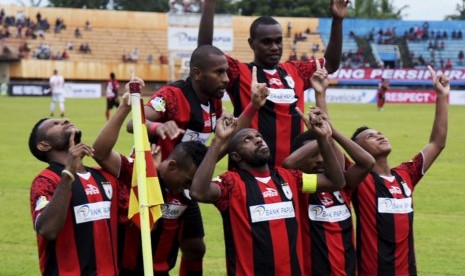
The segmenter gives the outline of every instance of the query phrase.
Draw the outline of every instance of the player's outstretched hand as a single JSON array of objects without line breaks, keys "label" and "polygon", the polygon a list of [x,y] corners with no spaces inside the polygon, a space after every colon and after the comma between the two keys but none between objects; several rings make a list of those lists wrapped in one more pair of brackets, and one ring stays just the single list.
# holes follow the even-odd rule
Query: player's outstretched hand
[{"label": "player's outstretched hand", "polygon": [[315,115],[312,115],[312,130],[316,137],[319,138],[328,138],[332,136],[332,130],[331,126],[328,121],[325,120],[319,116]]},{"label": "player's outstretched hand", "polygon": [[224,140],[228,139],[234,132],[237,125],[237,119],[232,116],[231,114],[225,113],[218,119],[215,130],[215,137]]},{"label": "player's outstretched hand", "polygon": [[257,78],[257,70],[256,66],[253,66],[252,71],[251,93],[251,102],[253,106],[257,109],[258,109],[263,106],[266,102],[267,98],[269,94],[269,90],[266,85],[266,83],[258,83]]},{"label": "player's outstretched hand", "polygon": [[129,82],[125,85],[125,88],[128,92],[129,90],[129,84],[133,83],[137,83],[140,84],[141,88],[144,87],[145,87],[145,82],[140,78],[135,75],[135,72],[132,68],[130,71],[130,78]]},{"label": "player's outstretched hand", "polygon": [[342,19],[346,16],[347,10],[347,8],[350,3],[350,1],[348,0],[331,0],[330,5],[330,11],[333,17],[333,18]]},{"label": "player's outstretched hand", "polygon": [[300,116],[304,122],[304,123],[309,130],[313,129],[314,126],[318,124],[322,124],[323,122],[324,121],[328,123],[330,127],[332,125],[329,123],[329,119],[326,113],[321,110],[320,108],[311,106],[307,117],[297,106],[295,109],[296,111]]},{"label": "player's outstretched hand", "polygon": [[322,94],[325,93],[329,85],[328,72],[326,68],[324,67],[322,68],[318,60],[315,61],[317,70],[313,73],[313,74],[310,80],[312,86],[316,93]]},{"label": "player's outstretched hand", "polygon": [[433,82],[433,86],[435,90],[438,95],[443,95],[447,96],[450,92],[450,81],[449,77],[442,74],[436,75],[436,73],[433,68],[429,65],[428,64],[428,69],[432,77]]}]

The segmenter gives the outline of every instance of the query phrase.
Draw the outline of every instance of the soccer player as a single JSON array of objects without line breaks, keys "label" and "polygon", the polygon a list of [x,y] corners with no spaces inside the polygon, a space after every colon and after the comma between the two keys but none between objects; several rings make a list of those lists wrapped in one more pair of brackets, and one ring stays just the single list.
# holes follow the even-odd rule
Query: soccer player
[{"label": "soccer player", "polygon": [[382,78],[381,81],[378,86],[377,93],[377,105],[378,111],[383,111],[383,109],[385,102],[385,95],[387,91],[389,88],[389,80],[387,79]]},{"label": "soccer player", "polygon": [[299,209],[297,200],[298,188],[308,192],[313,192],[317,189],[335,190],[345,186],[341,168],[329,143],[331,128],[328,123],[316,117],[312,118],[312,129],[317,137],[318,145],[325,160],[332,160],[336,162],[324,162],[325,174],[306,175],[296,171],[291,171],[281,168],[271,169],[268,164],[271,153],[261,134],[255,129],[247,128],[238,130],[229,141],[229,155],[238,165],[237,170],[227,172],[212,181],[213,172],[223,144],[227,142],[234,131],[236,121],[232,118],[224,116],[219,120],[214,137],[205,157],[194,176],[191,189],[191,197],[201,202],[214,203],[222,214],[226,252],[228,275],[303,275],[302,256],[302,242],[299,227]]},{"label": "soccer player", "polygon": [[[196,140],[205,144],[216,125],[216,120],[223,114],[222,99],[229,80],[227,74],[228,64],[223,52],[214,46],[206,45],[196,49],[192,54],[190,62],[190,76],[185,80],[180,80],[165,86],[158,90],[144,107],[144,111],[146,116],[149,138],[157,143],[161,148],[162,159],[166,158],[178,142]],[[132,132],[132,120],[127,127],[129,132]]]},{"label": "soccer player", "polygon": [[[190,62],[190,76],[186,80],[182,80],[163,87],[153,95],[151,99],[144,108],[149,135],[161,148],[161,159],[164,160],[178,143],[185,141],[198,141],[205,144],[208,140],[216,125],[217,117],[221,116],[223,111],[221,100],[224,94],[226,86],[229,80],[226,72],[228,68],[227,61],[222,51],[212,45],[205,45],[197,48],[192,54]],[[250,103],[239,118],[239,128],[247,126],[253,117],[264,104],[269,92],[265,85],[256,82],[256,72],[252,78]],[[189,237],[189,248],[198,248],[192,253],[187,253],[185,248],[181,245],[183,256],[180,268],[184,268],[184,263],[188,267],[193,267],[197,269],[202,266],[201,261],[205,247],[203,237]],[[200,212],[197,219],[200,223],[193,221],[193,226],[185,225],[186,229],[202,226]],[[188,261],[186,256],[194,256],[197,261]],[[131,120],[128,124],[128,131],[132,132],[132,123]],[[227,152],[224,146],[223,153]]]},{"label": "soccer player", "polygon": [[114,176],[104,170],[87,167],[82,163],[84,156],[93,156],[93,149],[80,141],[80,132],[68,119],[56,119],[52,118],[39,120],[32,129],[29,139],[29,147],[33,156],[49,165],[35,177],[32,183],[30,197],[30,203],[32,218],[37,235],[40,270],[43,275],[114,275],[118,274],[117,253],[117,222],[118,192],[121,188],[117,186],[118,180]]},{"label": "soccer player", "polygon": [[55,69],[52,76],[50,77],[49,82],[52,97],[50,107],[50,116],[53,117],[54,115],[55,108],[55,104],[58,103],[60,111],[61,117],[64,117],[65,110],[64,85],[65,81],[63,76],[59,75],[57,70]]},{"label": "soccer player", "polygon": [[[234,115],[238,116],[249,103],[251,71],[253,66],[258,67],[258,82],[267,84],[270,89],[270,95],[266,104],[252,120],[251,127],[258,130],[263,136],[270,148],[271,154],[270,164],[279,166],[290,153],[291,144],[295,137],[303,131],[303,125],[299,115],[295,110],[296,106],[303,110],[304,106],[304,91],[311,86],[309,80],[316,68],[315,64],[318,62],[324,65],[330,73],[336,71],[339,66],[342,47],[342,22],[345,15],[349,1],[343,0],[332,0],[330,6],[333,19],[330,38],[326,51],[324,59],[312,60],[305,62],[288,62],[280,63],[283,47],[283,37],[281,25],[272,17],[264,16],[257,18],[250,27],[250,37],[247,42],[254,53],[254,59],[252,63],[247,64],[227,56],[229,66],[228,75],[230,81],[226,89],[234,106]],[[214,15],[216,0],[205,0],[204,7],[200,24],[198,45],[212,44]]]},{"label": "soccer player", "polygon": [[357,244],[357,256],[358,274],[363,275],[416,275],[417,271],[414,248],[413,229],[413,191],[418,183],[445,147],[448,124],[448,97],[450,90],[449,78],[444,75],[436,75],[433,69],[429,66],[428,67],[433,79],[433,85],[437,95],[435,115],[429,142],[420,153],[416,154],[411,160],[394,167],[389,167],[388,158],[391,151],[391,145],[381,132],[367,127],[358,128],[353,135],[352,139],[375,158],[376,162],[374,169],[357,188],[353,196],[353,202],[357,220],[356,234]]},{"label": "soccer player", "polygon": [[[351,210],[351,195],[354,190],[372,169],[375,163],[374,158],[359,146],[333,127],[332,132],[332,137],[347,153],[354,160],[354,164],[342,155],[341,162],[345,167],[344,175],[346,182],[346,186],[336,191],[323,191],[317,189],[316,193],[311,194],[299,193],[299,202],[301,210],[301,226],[303,245],[304,275],[356,275],[356,258],[354,242],[354,231]],[[315,136],[310,130],[298,135],[294,141],[291,155],[284,160],[283,167],[290,169],[299,169],[306,173],[321,173],[323,169],[322,164],[323,160],[319,152]],[[317,64],[318,69],[311,78],[312,86],[315,91],[317,105],[327,112],[325,97],[327,88],[329,84],[326,69],[321,67]],[[326,118],[326,114],[318,108],[311,108],[311,112],[319,114]]]},{"label": "soccer player", "polygon": [[[197,203],[184,195],[184,190],[189,188],[194,174],[197,168],[206,152],[206,146],[197,141],[190,141],[177,144],[168,156],[158,166],[158,175],[163,194],[164,202],[162,210],[162,216],[157,222],[151,232],[153,259],[153,266],[155,275],[166,274],[175,266],[179,247],[183,248],[183,257],[187,267],[182,267],[180,275],[201,275],[201,262],[205,248],[194,241],[200,237],[203,241],[204,232],[199,208]],[[94,158],[99,164],[116,177],[124,172],[127,177],[120,180],[125,183],[131,183],[133,164],[132,160],[112,150],[118,138],[120,129],[131,108],[124,102],[100,132],[94,143]],[[122,207],[125,211],[120,217],[120,246],[122,263],[120,275],[144,275],[142,255],[140,229],[127,220],[129,191],[125,190],[119,195],[125,203]],[[200,262],[197,271],[188,263],[193,260]]]},{"label": "soccer player", "polygon": [[120,86],[118,81],[116,79],[115,75],[112,71],[110,74],[110,79],[107,83],[106,90],[106,100],[107,98],[106,110],[105,115],[108,122],[110,115],[110,110],[114,107],[118,108],[119,104],[119,100],[118,98],[119,88]]}]

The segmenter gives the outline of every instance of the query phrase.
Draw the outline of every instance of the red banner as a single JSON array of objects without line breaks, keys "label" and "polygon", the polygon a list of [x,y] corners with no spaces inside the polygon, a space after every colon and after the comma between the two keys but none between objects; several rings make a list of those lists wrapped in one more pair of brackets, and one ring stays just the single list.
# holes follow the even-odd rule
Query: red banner
[{"label": "red banner", "polygon": [[436,94],[432,89],[431,91],[427,90],[388,90],[385,97],[387,103],[436,103]]},{"label": "red banner", "polygon": [[[331,79],[342,80],[378,80],[382,78],[399,81],[422,81],[431,80],[431,76],[430,72],[426,69],[353,69],[341,68],[330,76]],[[448,76],[453,81],[465,81],[465,70],[453,69],[449,70],[438,70],[437,73],[442,73]]]}]

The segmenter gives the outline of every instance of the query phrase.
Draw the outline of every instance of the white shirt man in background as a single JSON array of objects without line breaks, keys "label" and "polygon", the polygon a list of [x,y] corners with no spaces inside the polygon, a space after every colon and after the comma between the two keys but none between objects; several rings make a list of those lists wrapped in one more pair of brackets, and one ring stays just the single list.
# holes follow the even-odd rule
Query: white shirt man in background
[{"label": "white shirt man in background", "polygon": [[65,94],[64,87],[64,77],[60,75],[59,75],[57,70],[54,70],[53,75],[51,76],[49,81],[52,97],[50,108],[51,116],[52,118],[54,115],[55,107],[55,103],[58,102],[61,114],[61,117],[64,117],[65,108],[64,101],[64,92]]}]

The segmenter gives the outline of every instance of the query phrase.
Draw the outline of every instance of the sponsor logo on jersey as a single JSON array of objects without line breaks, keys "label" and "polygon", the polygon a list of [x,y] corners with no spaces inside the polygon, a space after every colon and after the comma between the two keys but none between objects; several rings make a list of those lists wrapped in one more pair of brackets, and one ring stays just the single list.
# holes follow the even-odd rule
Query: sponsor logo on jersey
[{"label": "sponsor logo on jersey", "polygon": [[177,199],[174,198],[170,200],[171,201],[166,203],[178,205],[182,205],[182,203]]},{"label": "sponsor logo on jersey", "polygon": [[275,77],[271,78],[270,77],[269,82],[270,86],[278,86],[282,87],[283,85],[280,79],[278,78],[273,78]]},{"label": "sponsor logo on jersey", "polygon": [[351,217],[350,211],[346,205],[339,205],[328,208],[322,205],[309,205],[308,212],[309,219],[313,221],[330,222],[336,222],[343,221]]},{"label": "sponsor logo on jersey", "polygon": [[321,203],[325,206],[330,206],[334,205],[333,197],[331,193],[330,193],[323,192],[318,194],[318,197]]},{"label": "sponsor logo on jersey", "polygon": [[266,191],[264,192],[262,192],[263,198],[274,197],[278,196],[278,192],[274,189],[270,188],[266,188]]},{"label": "sponsor logo on jersey", "polygon": [[291,218],[295,217],[295,213],[292,201],[287,201],[283,202],[269,204],[265,204],[250,206],[249,208],[251,216],[251,222],[253,223],[265,221],[275,220],[282,219]]},{"label": "sponsor logo on jersey", "polygon": [[82,205],[76,206],[74,208],[75,219],[77,224],[105,219],[110,219],[111,201],[102,201],[100,202],[90,203]]},{"label": "sponsor logo on jersey", "polygon": [[167,219],[178,219],[184,212],[187,208],[187,206],[186,205],[170,204],[162,204],[161,207],[162,214],[162,218]]},{"label": "sponsor logo on jersey", "polygon": [[91,184],[86,184],[87,188],[85,189],[86,195],[93,195],[100,194],[99,189],[93,185]]},{"label": "sponsor logo on jersey", "polygon": [[393,198],[378,198],[378,212],[380,213],[401,214],[405,214],[413,212],[412,201],[412,197],[399,199]]},{"label": "sponsor logo on jersey", "polygon": [[297,101],[297,99],[295,96],[295,91],[292,89],[279,89],[269,88],[270,93],[267,99],[275,103],[287,104],[291,104]]},{"label": "sponsor logo on jersey", "polygon": [[40,196],[36,202],[35,211],[38,211],[46,207],[46,206],[49,202],[45,196]]},{"label": "sponsor logo on jersey", "polygon": [[399,194],[398,195],[402,194],[402,192],[400,188],[396,186],[391,186],[389,189],[390,193],[393,195]]},{"label": "sponsor logo on jersey", "polygon": [[212,133],[205,133],[197,132],[186,128],[185,133],[182,138],[182,142],[191,141],[198,141],[202,143],[202,144],[206,144],[211,134]]}]

